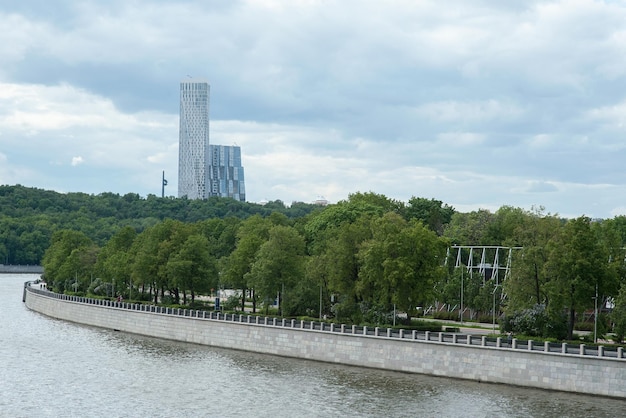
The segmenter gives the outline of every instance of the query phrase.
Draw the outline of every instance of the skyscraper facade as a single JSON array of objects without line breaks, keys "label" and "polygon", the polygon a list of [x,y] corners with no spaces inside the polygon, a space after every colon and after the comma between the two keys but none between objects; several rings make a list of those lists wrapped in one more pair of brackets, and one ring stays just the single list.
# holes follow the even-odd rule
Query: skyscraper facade
[{"label": "skyscraper facade", "polygon": [[244,171],[241,160],[241,150],[239,146],[209,145],[210,162],[209,169],[209,196],[229,197],[241,201],[245,201],[245,194]]},{"label": "skyscraper facade", "polygon": [[209,100],[210,86],[206,80],[199,78],[188,78],[180,82],[179,160],[178,169],[178,197],[186,197],[190,199],[203,199],[208,197],[208,190],[209,144]]}]

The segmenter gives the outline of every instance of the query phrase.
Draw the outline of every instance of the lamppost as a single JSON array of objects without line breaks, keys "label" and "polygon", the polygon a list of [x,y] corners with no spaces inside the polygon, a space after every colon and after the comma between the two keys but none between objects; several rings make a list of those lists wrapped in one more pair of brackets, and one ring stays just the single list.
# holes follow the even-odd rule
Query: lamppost
[{"label": "lamppost", "polygon": [[594,343],[597,343],[597,327],[598,307],[598,287],[596,282],[595,290],[594,305]]},{"label": "lamppost", "polygon": [[320,283],[320,289],[319,306],[319,319],[321,322],[322,318],[322,310],[323,306],[322,301],[322,286]]},{"label": "lamppost", "polygon": [[460,304],[460,322],[463,323],[463,302],[464,290],[463,286],[464,274],[463,267],[461,270],[461,285]]},{"label": "lamppost", "polygon": [[493,333],[495,334],[496,311],[496,302],[495,304],[496,298],[496,294],[498,287],[500,287],[499,283],[498,285],[497,283],[494,287],[492,294],[493,296],[493,308],[492,312],[493,320],[492,327],[493,325]]}]

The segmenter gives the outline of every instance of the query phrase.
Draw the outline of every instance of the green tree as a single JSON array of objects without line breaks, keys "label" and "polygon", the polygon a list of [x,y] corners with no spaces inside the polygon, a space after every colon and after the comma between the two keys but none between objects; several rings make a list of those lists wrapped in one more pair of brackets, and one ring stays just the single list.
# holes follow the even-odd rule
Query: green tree
[{"label": "green tree", "polygon": [[438,200],[413,197],[409,200],[405,211],[407,220],[416,219],[420,221],[431,230],[435,232],[439,236],[443,235],[444,229],[445,226],[450,223],[452,216],[455,212],[454,208]]},{"label": "green tree", "polygon": [[[295,287],[296,283],[304,277],[304,250],[305,246],[303,237],[292,227],[278,225],[269,229],[269,239],[259,248],[250,272],[251,282],[255,290],[265,303],[267,309],[269,303],[276,295],[280,295],[280,300],[286,299]],[[281,315],[285,314],[282,301],[279,306]]]},{"label": "green tree", "polygon": [[333,298],[332,310],[337,319],[345,319],[355,323],[361,321],[361,313],[360,306],[362,302],[362,297],[357,290],[357,284],[359,280],[360,262],[358,257],[359,249],[363,242],[371,238],[372,232],[370,225],[372,215],[365,213],[352,223],[345,223],[337,227],[325,231],[323,238],[324,251],[315,255],[319,263],[315,270],[318,275],[315,281],[321,284],[328,284],[323,289],[323,294],[327,296],[326,304],[330,304]]},{"label": "green tree", "polygon": [[601,295],[609,274],[609,255],[599,239],[598,232],[588,217],[581,217],[569,221],[549,244],[549,255],[545,266],[549,281],[546,285],[548,296],[548,310],[552,317],[558,317],[563,311],[567,312],[568,320],[567,337],[571,339],[576,319],[576,313],[594,306],[594,299],[597,288]]},{"label": "green tree", "polygon": [[508,238],[504,240],[504,245],[519,245],[522,249],[511,252],[511,275],[503,285],[508,297],[506,311],[509,315],[514,312],[533,308],[537,305],[547,305],[548,297],[546,286],[549,280],[545,266],[548,260],[548,243],[558,235],[562,227],[562,221],[556,216],[543,213],[542,208],[525,214],[521,219],[515,218],[514,227],[506,226]]},{"label": "green tree", "polygon": [[86,290],[87,277],[90,279],[95,264],[98,248],[84,233],[70,230],[62,230],[57,232],[53,235],[51,244],[46,251],[43,259],[44,277],[50,287],[57,292],[63,292],[74,284],[74,290]]},{"label": "green tree", "polygon": [[613,330],[615,334],[615,340],[619,343],[623,343],[624,339],[626,335],[626,284],[622,284],[619,292],[617,297],[614,301],[615,305],[611,313],[611,319],[614,324]]},{"label": "green tree", "polygon": [[150,289],[154,289],[154,299],[156,304],[160,293],[162,299],[165,295],[166,290],[174,299],[175,303],[179,303],[179,289],[178,284],[172,275],[173,271],[166,267],[171,256],[177,253],[193,230],[192,225],[168,219],[147,229],[137,237],[131,251],[134,257],[131,269],[133,280],[143,287],[149,283]]},{"label": "green tree", "polygon": [[98,276],[103,282],[112,284],[112,291],[122,294],[129,298],[132,296],[132,284],[130,270],[131,265],[130,258],[130,250],[137,235],[135,229],[128,226],[121,229],[114,235],[108,241],[102,248],[98,255],[95,271]]},{"label": "green tree", "polygon": [[[272,226],[271,221],[263,218],[259,215],[255,215],[242,222],[237,232],[235,249],[230,254],[224,261],[222,269],[222,280],[233,287],[242,291],[241,310],[245,310],[246,293],[251,284],[250,273],[257,254],[261,246],[269,237],[269,231]],[[256,298],[253,296],[253,311],[256,312]]]},{"label": "green tree", "polygon": [[493,245],[489,232],[490,226],[494,219],[494,215],[490,211],[483,209],[467,213],[455,212],[452,216],[449,224],[444,230],[444,235],[451,243],[459,245]]},{"label": "green tree", "polygon": [[373,231],[372,238],[361,245],[359,256],[362,264],[359,274],[358,290],[366,300],[371,300],[374,305],[388,310],[393,306],[407,314],[409,322],[416,312],[417,307],[432,299],[434,283],[445,273],[443,266],[447,244],[438,238],[434,232],[426,228],[418,221],[407,222],[397,214],[388,213],[372,224]]},{"label": "green tree", "polygon": [[209,241],[205,236],[198,234],[191,234],[184,242],[178,251],[171,256],[167,263],[167,267],[169,275],[174,278],[177,286],[183,290],[184,299],[182,303],[187,304],[186,295],[190,291],[192,305],[195,301],[195,298],[198,293],[208,293],[211,288],[217,287],[217,260],[209,253]]}]

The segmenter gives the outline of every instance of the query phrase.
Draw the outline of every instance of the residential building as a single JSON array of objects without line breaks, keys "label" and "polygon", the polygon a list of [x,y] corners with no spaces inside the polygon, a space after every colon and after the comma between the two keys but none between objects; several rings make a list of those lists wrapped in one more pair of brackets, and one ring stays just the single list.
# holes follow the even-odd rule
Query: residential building
[{"label": "residential building", "polygon": [[199,78],[186,78],[180,84],[179,160],[178,169],[178,197],[186,197],[190,199],[204,199],[208,197],[207,181],[208,177],[207,169],[209,165],[209,100],[210,86],[206,80]]},{"label": "residential building", "polygon": [[229,197],[241,201],[245,201],[245,194],[244,171],[241,160],[241,150],[239,146],[209,145],[209,154],[210,158],[209,171],[209,196]]}]

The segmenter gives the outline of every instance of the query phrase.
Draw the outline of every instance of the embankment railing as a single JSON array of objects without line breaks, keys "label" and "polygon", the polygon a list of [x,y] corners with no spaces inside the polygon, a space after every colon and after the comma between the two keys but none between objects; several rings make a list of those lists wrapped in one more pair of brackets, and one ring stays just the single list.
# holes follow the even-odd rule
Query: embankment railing
[{"label": "embankment railing", "polygon": [[162,315],[170,315],[186,317],[200,320],[225,321],[258,326],[282,327],[305,331],[334,333],[371,338],[381,338],[468,345],[485,348],[513,350],[522,350],[535,353],[550,353],[564,355],[584,356],[619,359],[624,360],[623,347],[607,346],[588,346],[584,344],[577,344],[542,342],[494,337],[457,333],[423,331],[327,323],[322,321],[313,321],[279,318],[247,314],[227,313],[220,312],[166,307],[149,304],[128,303],[123,301],[115,301],[54,293],[44,288],[43,285],[32,282],[26,282],[24,290],[24,302],[26,297],[26,292],[32,292],[43,296],[81,304],[95,305],[109,308],[143,312]]}]

